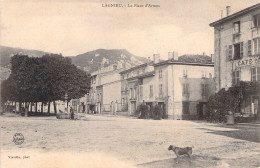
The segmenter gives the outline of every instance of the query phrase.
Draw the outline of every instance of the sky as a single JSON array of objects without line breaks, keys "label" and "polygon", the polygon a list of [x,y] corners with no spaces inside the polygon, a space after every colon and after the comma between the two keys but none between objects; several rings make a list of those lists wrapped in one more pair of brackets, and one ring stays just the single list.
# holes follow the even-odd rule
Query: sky
[{"label": "sky", "polygon": [[[15,0],[0,0],[0,44],[5,46],[39,50],[55,53],[61,53],[65,56],[73,56],[97,49],[101,48],[106,49],[126,49],[135,55],[146,57],[150,57],[154,54],[160,54],[162,59],[167,59],[168,52],[177,51],[179,55],[186,54],[201,54],[204,52],[209,55],[214,53],[214,29],[208,25],[221,18],[221,10],[223,10],[223,15],[226,16],[226,6],[231,6],[231,14],[258,3],[258,0],[112,0],[25,0],[21,1]],[[160,6],[161,7],[126,7],[128,5],[144,5],[148,4]],[[106,4],[115,4],[113,3],[121,4],[125,7],[102,7]]]}]

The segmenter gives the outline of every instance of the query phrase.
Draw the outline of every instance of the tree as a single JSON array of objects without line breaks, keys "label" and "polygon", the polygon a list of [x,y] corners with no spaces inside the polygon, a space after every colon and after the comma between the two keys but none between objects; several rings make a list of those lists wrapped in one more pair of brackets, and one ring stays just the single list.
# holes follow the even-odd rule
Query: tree
[{"label": "tree", "polygon": [[89,91],[90,87],[90,75],[81,70],[77,69],[75,65],[72,64],[70,59],[61,56],[61,55],[52,54],[50,55],[45,55],[39,58],[29,57],[25,55],[16,55],[12,57],[11,62],[11,74],[9,78],[1,84],[2,98],[2,102],[6,102],[8,100],[12,101],[25,102],[26,105],[28,101],[29,102],[40,102],[47,103],[54,102],[54,106],[56,100],[64,100],[64,95],[68,93],[69,100],[75,98],[79,98],[85,95]]}]

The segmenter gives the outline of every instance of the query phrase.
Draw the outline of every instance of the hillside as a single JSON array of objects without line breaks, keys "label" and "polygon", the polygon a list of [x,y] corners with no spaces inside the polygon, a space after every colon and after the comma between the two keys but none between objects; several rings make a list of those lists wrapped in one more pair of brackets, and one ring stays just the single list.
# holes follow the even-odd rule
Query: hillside
[{"label": "hillside", "polygon": [[43,55],[49,53],[47,52],[36,50],[32,50],[17,48],[2,46],[0,46],[0,65],[1,67],[5,67],[9,65],[11,56],[15,55],[16,54],[22,53],[23,54],[32,56],[37,57],[39,57]]},{"label": "hillside", "polygon": [[98,69],[99,65],[100,67],[102,63],[104,66],[105,67],[109,65],[114,64],[124,63],[132,65],[138,65],[143,63],[148,62],[148,59],[141,57],[136,56],[124,49],[108,49],[110,50],[104,49],[98,49],[93,51],[92,51],[81,54],[74,57],[69,57],[72,59],[72,63],[83,68],[84,67],[88,67],[89,72],[92,72]]}]

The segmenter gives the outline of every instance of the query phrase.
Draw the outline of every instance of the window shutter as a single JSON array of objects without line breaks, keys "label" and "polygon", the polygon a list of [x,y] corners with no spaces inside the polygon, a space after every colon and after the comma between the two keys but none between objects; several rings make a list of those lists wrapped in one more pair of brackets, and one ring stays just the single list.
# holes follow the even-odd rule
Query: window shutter
[{"label": "window shutter", "polygon": [[244,57],[243,56],[243,42],[241,42],[240,45],[240,58]]},{"label": "window shutter", "polygon": [[252,54],[252,41],[250,40],[248,40],[248,56],[251,56]]},{"label": "window shutter", "polygon": [[228,47],[228,60],[232,60],[233,51],[233,47],[234,46],[230,45]]}]

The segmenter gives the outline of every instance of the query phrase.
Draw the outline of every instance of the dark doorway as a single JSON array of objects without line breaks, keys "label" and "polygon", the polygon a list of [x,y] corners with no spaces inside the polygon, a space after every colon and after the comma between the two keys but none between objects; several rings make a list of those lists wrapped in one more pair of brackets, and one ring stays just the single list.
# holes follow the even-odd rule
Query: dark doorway
[{"label": "dark doorway", "polygon": [[204,102],[199,102],[199,104],[197,104],[197,112],[199,119],[205,119],[206,115],[206,104],[208,103]]}]

